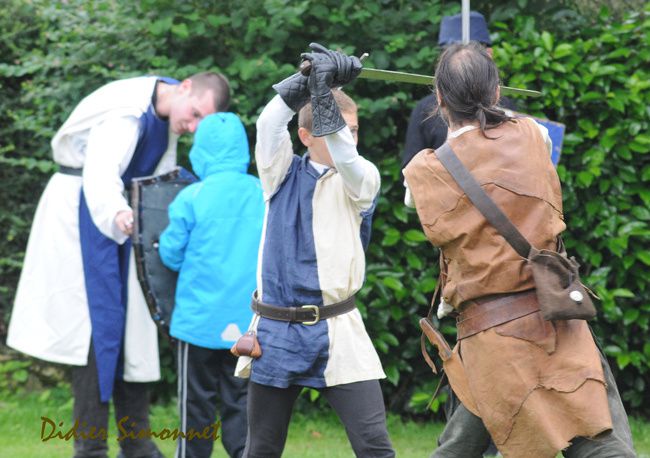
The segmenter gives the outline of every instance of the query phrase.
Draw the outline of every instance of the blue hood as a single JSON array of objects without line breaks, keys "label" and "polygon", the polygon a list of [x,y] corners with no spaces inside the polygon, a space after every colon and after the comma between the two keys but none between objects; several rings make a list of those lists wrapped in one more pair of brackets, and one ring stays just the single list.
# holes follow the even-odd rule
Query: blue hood
[{"label": "blue hood", "polygon": [[226,171],[233,171],[246,173],[250,160],[249,146],[244,126],[236,114],[221,112],[208,115],[199,123],[189,157],[194,172],[202,180],[213,174]]}]

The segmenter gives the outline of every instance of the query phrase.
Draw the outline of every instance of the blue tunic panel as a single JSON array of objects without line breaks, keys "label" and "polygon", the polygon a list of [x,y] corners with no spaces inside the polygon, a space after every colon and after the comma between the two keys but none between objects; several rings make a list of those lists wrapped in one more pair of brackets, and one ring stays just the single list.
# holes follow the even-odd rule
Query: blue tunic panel
[{"label": "blue tunic panel", "polygon": [[[265,303],[285,306],[322,305],[323,301],[318,279],[317,265],[312,225],[313,221],[312,203],[314,190],[320,174],[309,164],[306,155],[301,158],[295,155],[285,180],[269,203],[262,261],[262,278]],[[258,327],[259,339],[265,342],[264,357],[256,362],[252,380],[264,384],[276,385],[280,379],[291,383],[318,387],[325,386],[323,374],[326,363],[329,343],[325,321],[312,326],[294,326],[287,322],[268,320],[263,320]]]},{"label": "blue tunic panel", "polygon": [[[279,306],[325,305],[334,295],[327,285],[334,285],[344,299],[358,290],[361,281],[355,273],[366,265],[361,247],[367,245],[374,206],[364,210],[355,209],[349,202],[339,176],[333,168],[320,174],[309,162],[309,157],[306,153],[303,157],[293,156],[283,181],[267,202],[267,213],[260,265],[262,301],[268,304]],[[363,325],[359,312],[355,310],[339,317],[321,321],[312,326],[260,318],[257,327],[258,338],[262,347],[262,356],[252,363],[251,380],[257,383],[283,388],[293,384],[317,388],[383,377],[383,371]],[[336,249],[322,249],[340,236],[344,242]],[[340,260],[350,258],[346,268],[332,268]],[[323,216],[323,208],[337,210]],[[353,250],[346,243],[354,245],[359,250]],[[324,297],[331,297],[326,303]]]},{"label": "blue tunic panel", "polygon": [[[96,358],[101,401],[106,402],[110,400],[116,376],[122,377],[122,364],[120,364],[125,326],[128,269],[131,244],[129,240],[121,245],[102,234],[92,221],[82,188],[79,209],[79,229],[87,297],[90,315],[93,346]],[[133,177],[152,175],[168,145],[169,122],[156,116],[153,105],[150,105],[139,121],[139,137],[133,156],[125,172],[121,178],[127,188]],[[177,85],[178,81],[167,78],[160,78],[168,83]]]}]

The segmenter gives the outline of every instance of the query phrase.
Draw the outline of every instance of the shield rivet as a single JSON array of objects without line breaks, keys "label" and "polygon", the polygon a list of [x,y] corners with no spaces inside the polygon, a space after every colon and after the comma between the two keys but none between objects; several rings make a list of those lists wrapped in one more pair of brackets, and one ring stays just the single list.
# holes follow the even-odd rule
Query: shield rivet
[{"label": "shield rivet", "polygon": [[583,299],[583,294],[580,292],[576,290],[570,292],[569,297],[574,301],[578,303],[581,303]]}]

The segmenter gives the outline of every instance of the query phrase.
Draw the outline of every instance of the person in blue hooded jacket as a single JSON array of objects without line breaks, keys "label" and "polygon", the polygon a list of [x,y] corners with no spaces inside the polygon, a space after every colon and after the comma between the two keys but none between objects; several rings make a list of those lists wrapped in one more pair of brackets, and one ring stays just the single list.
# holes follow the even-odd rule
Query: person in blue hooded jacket
[{"label": "person in blue hooded jacket", "polygon": [[[246,404],[247,400],[247,381],[234,377],[236,359],[229,350],[233,344],[246,330],[251,319],[250,299],[256,285],[256,266],[264,215],[264,203],[259,179],[247,173],[250,155],[244,126],[235,114],[223,112],[208,116],[199,124],[189,158],[194,171],[201,180],[183,189],[169,207],[169,225],[161,235],[159,246],[160,257],[165,265],[179,273],[174,308],[170,328],[171,336],[178,340],[178,384],[181,431],[201,433],[216,422],[217,398],[220,402],[220,429],[212,428],[221,436],[224,447],[231,457],[240,457],[245,445],[247,430]],[[214,439],[196,437],[179,439],[177,457],[210,457]]]}]

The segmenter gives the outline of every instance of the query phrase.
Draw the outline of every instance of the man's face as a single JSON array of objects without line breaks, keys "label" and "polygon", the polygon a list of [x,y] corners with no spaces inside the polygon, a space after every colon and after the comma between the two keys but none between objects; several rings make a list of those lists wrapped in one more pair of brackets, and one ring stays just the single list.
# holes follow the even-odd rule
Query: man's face
[{"label": "man's face", "polygon": [[214,104],[214,96],[212,90],[205,90],[200,93],[191,90],[191,85],[185,85],[185,80],[180,86],[170,108],[169,120],[172,131],[179,135],[186,133],[194,133],[200,121],[206,116],[216,111]]},{"label": "man's face", "polygon": [[[323,137],[315,137],[308,133],[303,140],[304,145],[308,147],[310,154],[310,158],[314,161],[330,167],[334,167],[334,165],[325,140]],[[358,116],[356,111],[352,112],[341,112],[342,116],[351,132],[355,142],[355,144],[358,143],[358,131],[359,129]]]}]

